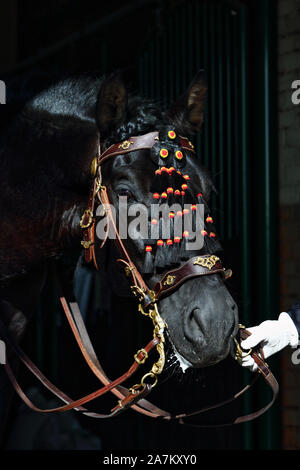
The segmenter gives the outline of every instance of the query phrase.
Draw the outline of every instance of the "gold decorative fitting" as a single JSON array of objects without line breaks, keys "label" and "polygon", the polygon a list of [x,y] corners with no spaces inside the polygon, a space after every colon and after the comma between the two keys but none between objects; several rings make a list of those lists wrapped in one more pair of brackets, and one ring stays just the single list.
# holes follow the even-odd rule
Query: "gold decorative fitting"
[{"label": "gold decorative fitting", "polygon": [[146,293],[144,289],[139,287],[139,286],[134,285],[130,287],[134,295],[139,298],[140,302],[141,301],[146,297]]},{"label": "gold decorative fitting", "polygon": [[83,240],[82,242],[81,240],[81,245],[82,245],[84,249],[89,249],[90,246],[94,244],[93,243],[92,241],[87,241]]},{"label": "gold decorative fitting", "polygon": [[90,169],[91,176],[95,177],[96,175],[98,164],[97,157],[94,157],[94,159],[92,161]]},{"label": "gold decorative fitting", "polygon": [[135,270],[135,267],[131,266],[125,266],[125,273],[128,278],[131,274],[131,272]]},{"label": "gold decorative fitting", "polygon": [[98,176],[95,181],[95,195],[101,190],[107,189],[106,188],[106,187],[102,185],[101,180]]},{"label": "gold decorative fitting", "polygon": [[[86,209],[83,214],[80,223],[80,227],[84,229],[90,227],[93,221],[93,213],[90,209]],[[87,223],[84,223],[84,221],[87,216],[88,218],[88,219]]]},{"label": "gold decorative fitting", "polygon": [[145,386],[145,379],[149,377],[150,378],[154,379],[153,382],[154,383],[150,386],[154,387],[157,384],[158,380],[158,378],[154,373],[150,372],[148,373],[147,373],[142,377],[141,381],[141,385],[144,386]]},{"label": "gold decorative fitting", "polygon": [[252,353],[252,348],[248,351],[247,352],[243,351],[243,350],[240,345],[236,339],[235,337],[234,340],[236,347],[235,357],[238,359],[241,359],[246,357]]},{"label": "gold decorative fitting", "polygon": [[119,148],[123,148],[121,149],[126,150],[131,146],[129,145],[133,145],[133,142],[131,141],[126,140],[122,142],[119,146]]},{"label": "gold decorative fitting", "polygon": [[163,283],[163,285],[168,286],[170,286],[174,284],[176,277],[177,276],[172,275],[168,275],[166,279]]},{"label": "gold decorative fitting", "polygon": [[[146,350],[142,348],[142,349],[139,350],[134,356],[135,361],[139,364],[144,364],[147,358],[148,358],[148,354]],[[138,359],[140,358],[138,357],[142,352],[143,356],[142,359]]]},{"label": "gold decorative fitting", "polygon": [[194,146],[191,142],[190,140],[188,143],[191,148],[194,149]]},{"label": "gold decorative fitting", "polygon": [[217,256],[213,255],[210,256],[205,258],[206,257],[201,257],[201,256],[196,259],[193,264],[202,266],[210,270],[211,270],[213,266],[218,262],[216,261],[220,261],[220,260]]}]

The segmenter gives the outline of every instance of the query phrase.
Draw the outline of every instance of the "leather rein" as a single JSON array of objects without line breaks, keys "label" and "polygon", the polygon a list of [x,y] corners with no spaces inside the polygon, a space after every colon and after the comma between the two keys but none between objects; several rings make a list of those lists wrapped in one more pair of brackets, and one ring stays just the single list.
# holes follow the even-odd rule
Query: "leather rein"
[{"label": "leather rein", "polygon": [[[114,156],[142,149],[151,149],[159,139],[157,131],[140,136],[132,137],[118,144],[114,144],[101,153],[99,142],[98,155],[92,160],[91,171],[93,179],[87,207],[79,223],[83,231],[83,239],[81,243],[85,251],[84,256],[87,263],[93,262],[96,269],[98,269],[95,253],[95,204],[100,205],[100,215],[107,217],[107,233],[101,245],[102,248],[107,240],[109,224],[115,233],[115,240],[122,257],[118,260],[124,265],[126,275],[132,279],[131,290],[139,300],[138,310],[153,322],[153,339],[134,355],[134,361],[126,373],[114,380],[109,379],[101,366],[91,342],[77,303],[73,302],[68,303],[64,296],[60,297],[61,304],[73,334],[84,359],[92,372],[104,386],[80,399],[72,399],[51,383],[21,349],[1,320],[0,325],[1,339],[12,348],[20,360],[42,384],[65,404],[51,409],[41,409],[32,403],[20,386],[8,362],[3,365],[16,393],[32,410],[44,413],[61,412],[73,409],[93,418],[110,418],[115,416],[129,408],[147,416],[167,420],[175,420],[181,424],[203,427],[216,427],[242,423],[255,419],[269,409],[278,395],[279,387],[276,379],[265,362],[262,350],[257,347],[247,352],[243,351],[236,340],[237,356],[251,354],[258,367],[258,371],[249,385],[228,399],[214,405],[192,412],[173,415],[169,412],[161,409],[144,399],[156,385],[165,363],[164,334],[165,324],[159,313],[157,302],[163,296],[169,294],[190,278],[215,274],[219,274],[225,279],[231,276],[232,272],[223,268],[221,261],[217,256],[211,255],[195,256],[176,269],[166,272],[152,290],[147,286],[141,274],[131,259],[123,243],[113,218],[106,186],[102,182],[101,168],[106,161]],[[249,389],[260,375],[263,376],[273,393],[270,403],[256,412],[240,417],[225,423],[215,424],[193,424],[183,419],[224,406],[239,397]],[[107,414],[102,414],[91,411],[82,406],[107,393],[112,392],[118,399],[117,405]],[[150,354],[155,350],[158,355],[149,372],[145,373],[140,381],[128,389],[122,385],[147,361]],[[180,137],[181,149],[194,152],[193,146],[187,138]],[[240,324],[239,333],[239,340],[246,338],[250,333]]]}]

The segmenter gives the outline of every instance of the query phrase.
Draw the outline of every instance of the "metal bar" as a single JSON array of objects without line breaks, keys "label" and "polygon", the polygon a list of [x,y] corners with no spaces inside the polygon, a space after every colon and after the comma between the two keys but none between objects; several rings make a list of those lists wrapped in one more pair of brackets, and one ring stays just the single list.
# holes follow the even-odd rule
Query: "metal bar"
[{"label": "metal bar", "polygon": [[218,34],[217,45],[217,60],[218,64],[217,85],[218,107],[218,165],[216,169],[217,173],[218,188],[219,194],[218,202],[219,216],[219,232],[222,240],[224,239],[225,229],[224,215],[225,209],[224,199],[225,195],[224,186],[224,119],[223,86],[224,77],[223,66],[223,10],[222,5],[218,4],[216,13],[217,19],[217,30]]},{"label": "metal bar", "polygon": [[168,89],[167,82],[168,84],[167,77],[167,33],[163,33],[161,40],[162,46],[162,60],[160,66],[161,66],[161,70],[162,90],[162,98],[164,106],[165,106],[169,103],[167,103],[168,99]]},{"label": "metal bar", "polygon": [[[182,6],[180,10],[180,21],[181,27],[177,30],[181,32],[180,33],[181,38],[180,45],[178,61],[180,62],[179,68],[181,80],[180,78],[180,88],[179,92],[180,94],[184,92],[187,86],[187,82],[188,60],[188,53],[186,49],[187,39],[187,6]],[[192,48],[192,45],[190,44],[188,49]]]},{"label": "metal bar", "polygon": [[231,68],[232,58],[232,53],[231,49],[232,45],[231,20],[231,13],[229,9],[226,10],[225,25],[225,58],[226,62],[225,66],[226,88],[226,138],[226,160],[227,164],[226,175],[227,176],[226,183],[227,190],[226,191],[226,206],[226,216],[229,221],[227,225],[227,232],[226,230],[227,239],[232,240],[232,118],[233,120],[232,111],[232,106],[231,102],[232,98],[232,72]]},{"label": "metal bar", "polygon": [[147,49],[144,54],[144,94],[147,96],[149,96],[149,54]]},{"label": "metal bar", "polygon": [[[210,104],[209,108],[210,118],[210,152],[208,166],[211,170],[213,181],[216,182],[217,165],[216,142],[217,137],[216,130],[217,117],[216,116],[216,96],[217,92],[216,81],[216,65],[215,60],[211,60],[209,69],[210,73],[210,80],[209,82],[211,90],[210,93]],[[209,54],[211,58],[215,57],[216,50],[215,37],[215,12],[216,12],[214,3],[209,3],[208,13],[209,15]],[[217,226],[219,226],[219,214],[216,209],[217,204],[216,195],[217,194],[213,193],[211,199],[212,213],[213,211]]]},{"label": "metal bar", "polygon": [[175,22],[173,17],[169,19],[168,30],[168,37],[169,63],[169,93],[168,100],[170,105],[174,99],[175,93],[175,82],[174,75],[175,69],[174,60],[173,47],[174,49],[173,40],[173,34],[174,26]]},{"label": "metal bar", "polygon": [[138,72],[139,88],[142,94],[144,95],[144,80],[145,82],[144,75],[144,55],[142,54],[139,59],[138,64]]},{"label": "metal bar", "polygon": [[155,82],[154,84],[155,88],[155,92],[153,96],[155,99],[159,99],[160,101],[162,94],[162,82],[161,78],[160,67],[162,63],[161,58],[161,54],[160,39],[158,35],[157,33],[154,42],[154,58],[155,56],[154,65],[154,70]]},{"label": "metal bar", "polygon": [[175,29],[173,32],[172,36],[172,40],[175,45],[175,49],[174,47],[175,52],[174,56],[175,62],[175,68],[174,72],[175,76],[175,89],[176,99],[179,95],[181,90],[181,86],[180,79],[181,78],[180,69],[181,64],[180,63],[180,52],[179,54],[180,48],[180,21],[179,14],[178,10],[176,10],[175,17]]},{"label": "metal bar", "polygon": [[194,30],[196,27],[194,12],[194,3],[189,1],[187,8],[188,9],[187,14],[187,29],[186,44],[184,44],[184,50],[187,50],[187,62],[188,60],[187,71],[188,81],[190,81],[194,73],[195,53],[195,43]]},{"label": "metal bar", "polygon": [[[247,60],[248,56],[247,37],[248,32],[247,17],[247,9],[245,8],[240,10],[239,14],[240,22],[240,29],[239,33],[241,46],[240,53],[240,63],[241,101],[240,119],[241,125],[241,151],[240,155],[241,163],[241,191],[240,195],[241,199],[241,223],[240,227],[241,249],[241,257],[242,261],[241,268],[241,282],[242,304],[243,308],[242,312],[244,324],[251,325],[251,307],[251,244],[250,237],[251,233],[250,194],[250,166],[248,150],[248,73]],[[243,431],[244,449],[253,449],[253,423],[247,423],[244,427]],[[253,395],[246,395],[243,400],[243,410],[245,414],[250,413],[253,408]],[[248,384],[249,376],[248,371],[244,371],[243,378],[244,385]]]},{"label": "metal bar", "polygon": [[[256,103],[260,103],[260,112],[256,113],[257,118],[254,123],[255,140],[254,151],[256,158],[255,162],[256,188],[254,196],[255,204],[255,221],[260,230],[260,236],[255,239],[255,248],[256,256],[260,260],[257,272],[255,302],[257,309],[257,320],[260,322],[278,315],[279,309],[278,229],[278,178],[277,165],[278,161],[277,120],[276,84],[277,71],[276,50],[277,37],[276,4],[269,0],[255,1],[253,7],[253,17],[256,21],[255,36],[256,63],[254,68],[260,72],[254,74]],[[276,449],[280,447],[280,417],[279,402],[262,419],[257,430],[257,447],[263,449]],[[279,376],[279,358],[272,359],[272,370]],[[260,387],[257,400],[260,405],[267,396]]]},{"label": "metal bar", "polygon": [[[194,3],[194,18],[189,21],[194,22],[195,26],[194,31],[194,43],[195,41],[194,57],[195,67],[196,71],[200,70],[201,66],[201,47],[200,38],[201,24],[200,9],[200,5],[198,1]],[[203,128],[200,133],[197,134],[195,145],[196,143],[197,156],[201,164],[203,160]],[[205,123],[204,126],[205,129]]]},{"label": "metal bar", "polygon": [[154,39],[150,42],[149,49],[149,71],[148,69],[149,77],[149,93],[152,99],[155,95],[155,75],[154,71],[155,63],[154,44]]},{"label": "metal bar", "polygon": [[208,42],[208,29],[207,27],[208,23],[208,19],[207,2],[203,2],[201,5],[202,21],[202,35],[201,40],[202,38],[203,58],[203,67],[207,74],[208,80],[208,96],[207,105],[205,109],[204,116],[204,151],[203,149],[204,160],[203,162],[206,167],[209,167],[209,154],[210,150],[209,139],[209,111],[208,111],[211,92],[212,92],[211,86],[209,80],[210,75],[209,74],[209,65]]},{"label": "metal bar", "polygon": [[232,17],[233,22],[233,42],[235,46],[233,53],[233,114],[232,118],[234,122],[233,134],[234,136],[234,151],[233,166],[232,170],[233,174],[233,188],[235,197],[233,199],[233,204],[234,202],[232,225],[233,225],[234,237],[238,237],[240,230],[239,224],[240,202],[238,195],[240,193],[239,176],[240,178],[239,169],[239,135],[240,131],[239,114],[239,70],[238,47],[238,22],[239,18],[236,12]]}]

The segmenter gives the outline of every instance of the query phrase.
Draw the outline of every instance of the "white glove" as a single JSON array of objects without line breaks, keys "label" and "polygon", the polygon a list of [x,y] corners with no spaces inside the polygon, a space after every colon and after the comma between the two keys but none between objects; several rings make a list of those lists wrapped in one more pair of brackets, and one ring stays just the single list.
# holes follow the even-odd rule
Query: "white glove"
[{"label": "white glove", "polygon": [[[282,312],[279,316],[278,320],[269,320],[262,322],[259,326],[248,328],[246,329],[253,334],[241,342],[241,346],[244,350],[248,350],[254,347],[260,343],[265,357],[267,358],[283,349],[284,348],[289,345],[293,348],[297,347],[298,343],[298,332],[294,323],[291,318],[286,312]],[[247,367],[253,372],[257,370],[257,366],[250,354],[244,358],[238,359],[238,361],[243,367]]]}]

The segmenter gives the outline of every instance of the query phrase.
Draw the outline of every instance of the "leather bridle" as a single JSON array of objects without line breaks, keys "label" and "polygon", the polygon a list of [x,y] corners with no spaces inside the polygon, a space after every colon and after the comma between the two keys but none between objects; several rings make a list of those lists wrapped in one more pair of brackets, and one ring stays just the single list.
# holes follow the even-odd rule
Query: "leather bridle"
[{"label": "leather bridle", "polygon": [[[73,400],[52,384],[24,353],[12,337],[0,319],[0,327],[1,339],[12,348],[23,363],[47,389],[63,401],[65,405],[51,409],[40,409],[31,402],[18,383],[7,361],[4,367],[8,376],[21,399],[32,409],[44,413],[61,412],[73,409],[94,418],[109,418],[117,415],[130,407],[136,411],[150,417],[161,418],[167,420],[176,420],[182,424],[187,424],[184,419],[227,404],[242,395],[259,378],[257,373],[249,385],[229,399],[210,407],[193,412],[174,415],[157,407],[144,399],[157,383],[165,363],[164,342],[164,330],[166,326],[159,313],[157,302],[163,295],[168,295],[190,278],[215,274],[219,274],[225,279],[231,276],[231,270],[224,270],[220,258],[210,254],[192,257],[178,268],[167,271],[151,290],[148,286],[143,277],[131,259],[123,243],[113,218],[107,189],[102,180],[102,167],[105,162],[118,155],[142,149],[151,149],[159,139],[159,133],[155,131],[141,136],[133,137],[111,146],[101,153],[99,142],[98,153],[91,165],[93,180],[87,206],[80,222],[83,233],[82,245],[84,249],[85,262],[89,263],[93,262],[96,269],[99,269],[95,254],[95,206],[100,204],[100,213],[107,218],[107,227],[111,226],[115,234],[115,240],[121,256],[118,261],[124,265],[126,274],[131,280],[131,290],[139,300],[138,310],[144,315],[149,317],[153,324],[153,339],[135,354],[134,361],[129,370],[112,382],[106,375],[94,351],[77,303],[68,303],[62,294],[60,298],[63,309],[77,343],[86,362],[93,373],[102,382],[103,387],[77,400]],[[236,340],[238,355],[251,354],[258,367],[258,371],[264,378],[273,391],[272,401],[261,410],[226,423],[212,425],[200,424],[200,427],[223,426],[245,422],[256,418],[265,412],[274,402],[279,390],[278,383],[265,362],[262,351],[258,348],[245,354]],[[118,397],[119,401],[109,414],[101,414],[89,411],[83,406],[108,392],[111,392]],[[155,348],[159,358],[153,363],[149,372],[145,373],[140,382],[127,389],[122,384],[131,377],[142,364],[147,360],[149,355]],[[180,137],[181,150],[194,152],[193,146],[187,138]],[[245,328],[240,325],[239,332],[240,340],[250,334]],[[107,234],[100,246],[103,247],[107,238]]]}]

